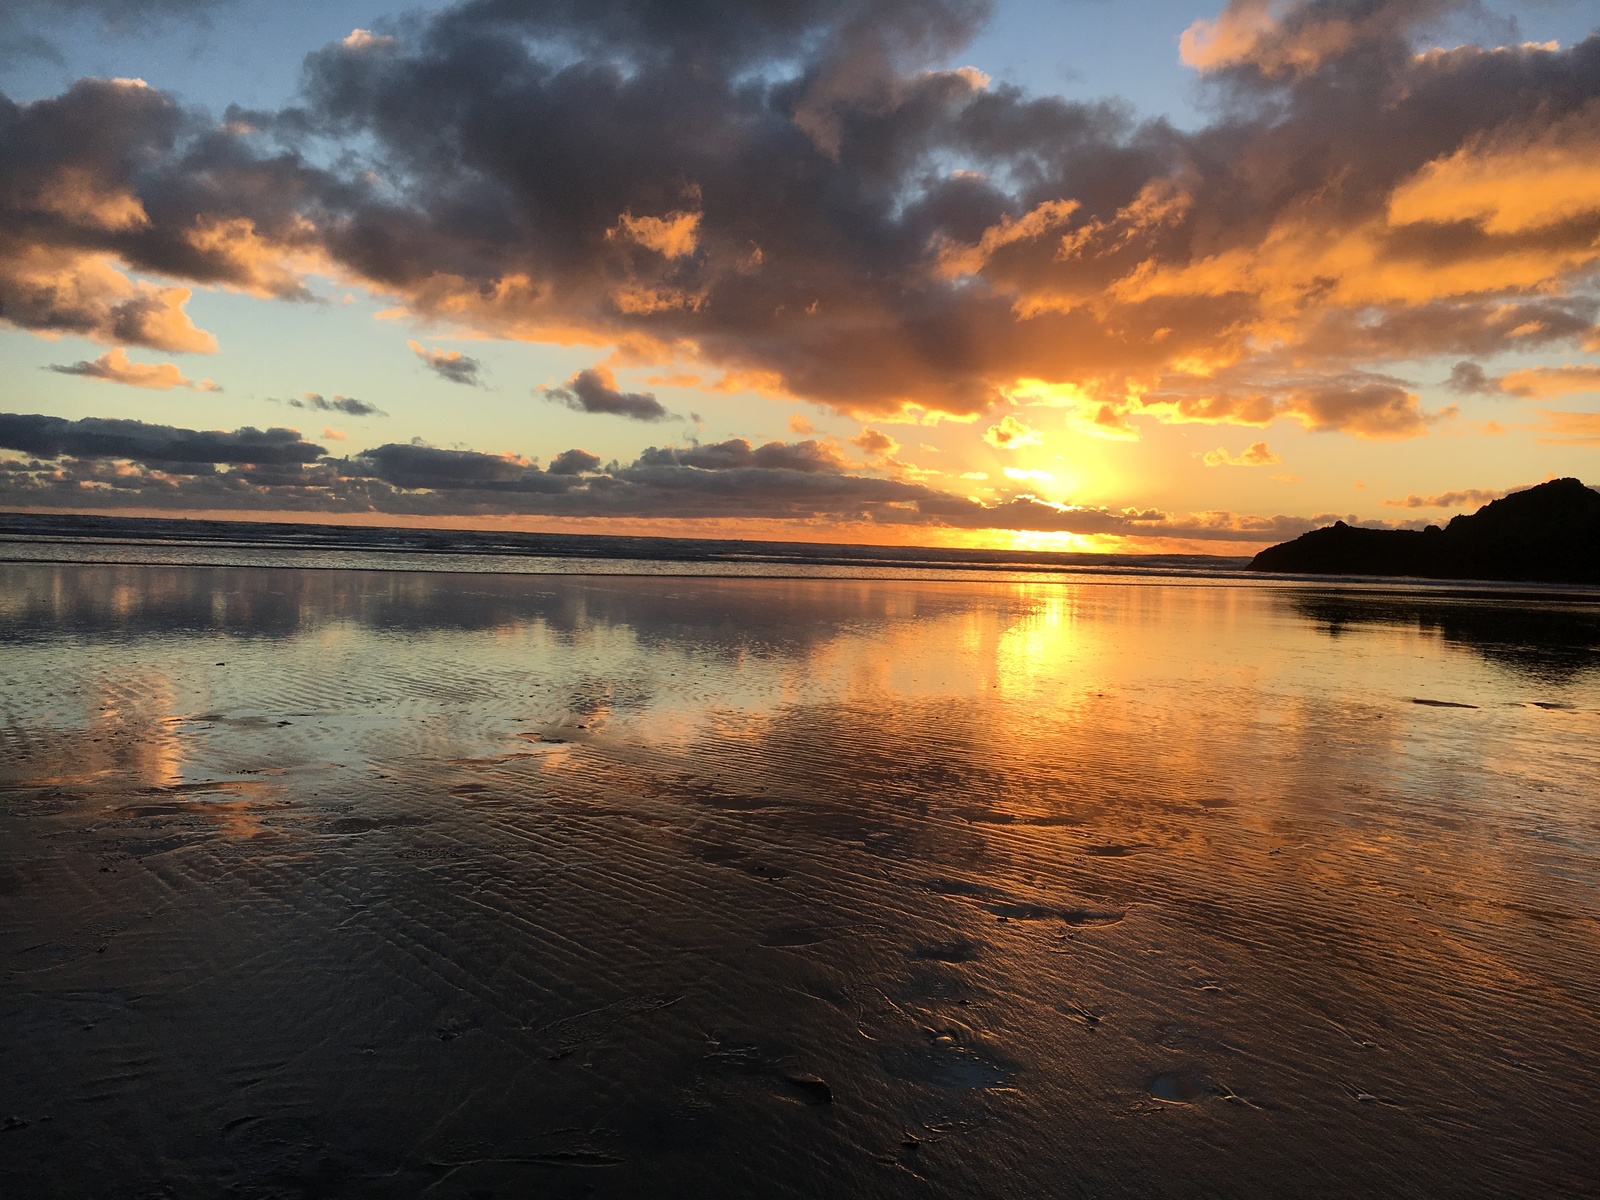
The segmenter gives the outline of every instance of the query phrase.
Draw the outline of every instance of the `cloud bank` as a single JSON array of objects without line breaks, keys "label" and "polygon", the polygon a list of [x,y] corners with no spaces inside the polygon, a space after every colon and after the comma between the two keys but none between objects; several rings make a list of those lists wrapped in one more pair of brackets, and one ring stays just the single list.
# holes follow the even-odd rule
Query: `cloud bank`
[{"label": "cloud bank", "polygon": [[131,421],[0,414],[0,448],[22,456],[0,455],[0,504],[27,507],[261,511],[444,516],[521,515],[572,518],[662,518],[858,522],[886,529],[1011,530],[1185,539],[1200,542],[1274,542],[1299,534],[1323,518],[1255,517],[1230,513],[1170,514],[1162,511],[1055,505],[1022,493],[984,503],[917,483],[853,473],[836,447],[818,441],[750,443],[742,439],[704,445],[647,448],[633,463],[602,465],[598,457],[575,447],[556,455],[548,469],[522,457],[434,447],[420,442],[386,444],[346,457],[334,457],[289,429],[204,432]]},{"label": "cloud bank", "polygon": [[[527,5],[467,0],[395,38],[345,38],[309,56],[303,102],[277,113],[231,110],[215,123],[156,90],[126,81],[89,80],[32,105],[0,100],[0,318],[20,327],[172,352],[215,348],[184,310],[194,285],[305,300],[311,271],[365,286],[415,317],[486,337],[625,346],[633,361],[690,362],[852,414],[986,414],[1020,378],[1073,387],[1089,418],[1111,431],[1134,419],[1257,425],[1285,416],[1312,430],[1377,438],[1422,437],[1451,411],[1428,411],[1388,365],[1446,353],[1468,357],[1582,346],[1600,310],[1600,36],[1566,48],[1516,45],[1419,50],[1428,31],[1476,6],[1439,0],[1236,2],[1186,34],[1182,51],[1213,95],[1215,120],[1193,132],[1132,118],[1122,107],[1031,95],[940,64],[975,34],[988,10],[974,0],[800,0],[782,5],[715,0],[684,7],[625,0]],[[657,420],[646,400],[582,373],[550,394],[584,410]],[[453,383],[478,382],[475,359],[413,346],[431,369]]]}]

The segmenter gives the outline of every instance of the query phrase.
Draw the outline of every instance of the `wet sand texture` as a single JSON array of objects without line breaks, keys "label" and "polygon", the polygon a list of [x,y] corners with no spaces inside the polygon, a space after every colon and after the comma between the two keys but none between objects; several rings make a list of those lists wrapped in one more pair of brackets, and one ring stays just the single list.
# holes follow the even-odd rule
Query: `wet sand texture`
[{"label": "wet sand texture", "polygon": [[1427,606],[1278,589],[462,576],[316,571],[0,565],[0,1195],[81,1197],[944,1196],[1532,1196],[1592,1194],[1599,1130],[1600,628],[1592,605]]}]

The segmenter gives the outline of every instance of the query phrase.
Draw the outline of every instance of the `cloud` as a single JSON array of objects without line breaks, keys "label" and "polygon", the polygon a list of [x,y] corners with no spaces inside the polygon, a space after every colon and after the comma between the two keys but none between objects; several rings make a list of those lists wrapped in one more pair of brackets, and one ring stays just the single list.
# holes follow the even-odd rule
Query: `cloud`
[{"label": "cloud", "polygon": [[643,452],[635,465],[639,467],[687,466],[702,471],[748,470],[776,470],[806,473],[842,473],[850,464],[834,446],[814,440],[791,443],[771,441],[755,448],[743,438],[706,445],[697,444],[687,448],[649,448]]},{"label": "cloud", "polygon": [[1475,508],[1496,500],[1518,489],[1496,490],[1464,489],[1427,496],[1412,493],[1401,499],[1383,500],[1385,506],[1413,509],[1422,508],[1463,509],[1469,506]]},{"label": "cloud", "polygon": [[601,466],[600,456],[575,448],[559,453],[552,461],[548,469],[548,474],[561,476],[589,474],[598,471]]},{"label": "cloud", "polygon": [[1600,392],[1600,365],[1565,365],[1558,367],[1525,368],[1510,372],[1499,380],[1499,389],[1511,395],[1526,399],[1544,400],[1570,394],[1587,394]]},{"label": "cloud", "polygon": [[373,478],[404,489],[459,489],[508,493],[531,492],[560,492],[568,486],[566,481],[549,477],[530,461],[514,454],[496,455],[467,450],[441,449],[420,442],[387,444],[364,451],[339,467],[342,473],[351,478]]},{"label": "cloud", "polygon": [[0,413],[0,447],[44,458],[75,457],[124,459],[147,464],[247,464],[280,465],[312,463],[324,454],[323,447],[304,441],[297,430],[278,428],[262,431],[246,426],[232,432],[203,432],[130,420],[99,418],[71,420],[50,416]]},{"label": "cloud", "polygon": [[998,449],[1014,450],[1025,446],[1042,444],[1042,436],[1035,430],[1014,416],[1006,414],[999,422],[988,427],[983,436],[985,442]]},{"label": "cloud", "polygon": [[174,363],[148,364],[131,361],[123,349],[115,348],[94,360],[81,360],[73,364],[52,364],[47,369],[58,373],[102,380],[131,386],[161,390],[167,390],[176,387],[208,392],[220,392],[222,388],[209,378],[196,381],[186,378]]},{"label": "cloud", "polygon": [[341,45],[353,51],[359,51],[393,46],[397,40],[392,36],[375,34],[369,30],[357,27],[341,41]]},{"label": "cloud", "polygon": [[1499,382],[1489,377],[1480,364],[1469,361],[1460,361],[1453,366],[1449,377],[1445,384],[1450,390],[1464,394],[1492,394],[1501,390]]},{"label": "cloud", "polygon": [[298,397],[285,401],[290,407],[328,412],[338,412],[357,417],[376,416],[388,416],[383,410],[375,405],[355,398],[337,394],[330,400],[318,393],[307,392]]},{"label": "cloud", "polygon": [[1537,440],[1549,444],[1580,445],[1600,445],[1600,413],[1579,413],[1544,411],[1540,414],[1545,418],[1544,435]]},{"label": "cloud", "polygon": [[546,398],[563,404],[577,411],[591,413],[617,415],[640,421],[653,422],[676,419],[675,415],[658,402],[653,393],[624,393],[617,388],[613,374],[602,366],[580,370],[565,385],[541,390]]},{"label": "cloud", "polygon": [[229,3],[234,0],[8,0],[0,11],[0,65],[12,60],[34,58],[63,63],[61,52],[45,34],[57,32],[63,19],[79,16],[94,18],[103,34],[118,34],[148,28],[169,17],[203,18],[207,11]]},{"label": "cloud", "polygon": [[1423,410],[1416,395],[1397,383],[1375,380],[1333,383],[1327,386],[1295,389],[1280,403],[1279,410],[1293,416],[1312,432],[1338,431],[1373,440],[1400,439],[1423,436],[1431,423],[1454,416],[1456,411],[1451,407],[1431,414]]},{"label": "cloud", "polygon": [[859,448],[871,459],[890,459],[902,449],[896,440],[883,432],[869,427],[864,427],[859,434],[848,440]]},{"label": "cloud", "polygon": [[323,176],[282,154],[256,160],[247,149],[248,133],[216,128],[181,109],[172,97],[135,79],[83,79],[61,95],[22,105],[0,95],[0,156],[6,182],[0,201],[0,320],[47,334],[68,332],[119,345],[204,353],[217,349],[213,336],[196,328],[184,310],[192,289],[138,277],[146,275],[284,299],[310,298],[300,273],[321,260],[318,230],[300,208],[311,200],[312,181]]},{"label": "cloud", "polygon": [[7,0],[10,16],[21,17],[35,13],[55,18],[68,14],[83,14],[98,17],[109,31],[119,31],[167,17],[190,17],[232,2],[234,0]]},{"label": "cloud", "polygon": [[309,56],[302,100],[275,113],[232,109],[213,123],[154,88],[94,79],[31,105],[0,100],[0,319],[26,329],[174,351],[213,348],[184,312],[192,287],[303,301],[317,275],[367,287],[401,314],[484,337],[627,349],[627,361],[739,380],[869,420],[907,413],[984,417],[1024,378],[1080,389],[1083,427],[1132,438],[1140,420],[1262,424],[1287,417],[1313,429],[1365,437],[1417,436],[1442,416],[1376,378],[1432,354],[1487,361],[1498,353],[1575,347],[1594,336],[1600,244],[1595,155],[1600,36],[1563,48],[1474,44],[1417,54],[1418,39],[1462,20],[1498,36],[1486,9],[1445,0],[1235,0],[1183,41],[1215,116],[1191,130],[1134,119],[1124,107],[1036,95],[944,67],[978,30],[988,7],[976,0],[673,6],[612,0],[591,5],[464,3],[421,19],[402,42],[345,38]]},{"label": "cloud", "polygon": [[1266,441],[1258,441],[1250,444],[1241,454],[1232,455],[1224,448],[1219,448],[1206,452],[1203,456],[1203,462],[1208,467],[1239,466],[1260,466],[1281,464],[1281,457],[1270,449]]},{"label": "cloud", "polygon": [[1005,478],[1016,481],[1026,481],[1049,482],[1053,481],[1055,477],[1046,471],[1035,469],[1027,469],[1007,466],[1003,471]]},{"label": "cloud", "polygon": [[428,348],[415,341],[408,341],[407,346],[433,372],[449,382],[471,386],[478,385],[482,365],[480,361],[459,351]]},{"label": "cloud", "polygon": [[1201,72],[1230,72],[1253,82],[1300,78],[1316,74],[1331,64],[1357,63],[1404,47],[1411,37],[1444,27],[1448,18],[1464,13],[1494,33],[1511,37],[1516,31],[1515,21],[1495,21],[1473,0],[1399,0],[1359,3],[1320,0],[1229,0],[1218,17],[1196,19],[1180,38],[1180,59]]},{"label": "cloud", "polygon": [[698,227],[703,214],[696,212],[675,211],[663,217],[647,216],[636,217],[630,212],[624,211],[615,226],[607,230],[606,237],[632,242],[670,259],[686,257],[695,253],[698,243]]},{"label": "cloud", "polygon": [[1600,97],[1553,121],[1543,115],[1510,122],[1488,131],[1477,131],[1452,153],[1432,160],[1391,194],[1388,216],[1394,224],[1469,222],[1491,235],[1523,235],[1591,217],[1600,211]]},{"label": "cloud", "polygon": [[796,413],[789,418],[788,427],[789,432],[802,436],[809,435],[815,432],[814,424],[802,414]]},{"label": "cloud", "polygon": [[[854,521],[890,528],[1018,529],[1213,543],[1277,542],[1336,518],[1261,517],[1224,512],[1176,514],[1150,509],[1057,505],[1026,494],[1003,494],[987,503],[904,480],[856,475],[835,447],[813,441],[752,445],[740,439],[706,446],[648,448],[632,464],[601,466],[597,456],[573,448],[556,456],[547,472],[523,456],[433,447],[420,442],[386,444],[349,457],[333,459],[289,430],[204,433],[136,422],[0,415],[0,447],[35,456],[30,459],[0,458],[0,505],[88,509],[223,510],[452,516],[513,515],[582,518]],[[1022,484],[1043,476],[1041,472],[1014,472]]]}]

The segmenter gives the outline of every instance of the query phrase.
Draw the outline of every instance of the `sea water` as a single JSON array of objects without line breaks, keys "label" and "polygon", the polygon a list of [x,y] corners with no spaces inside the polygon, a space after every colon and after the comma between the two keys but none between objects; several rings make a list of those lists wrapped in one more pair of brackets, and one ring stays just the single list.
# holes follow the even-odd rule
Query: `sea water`
[{"label": "sea water", "polygon": [[0,1189],[9,1196],[1147,1196],[1548,1195],[1589,1190],[1600,1129],[1600,602],[1581,595],[1254,580],[1231,570],[1085,575],[862,568],[731,579],[642,567],[587,574],[461,574],[390,551],[353,562],[429,570],[15,562],[0,565]]}]

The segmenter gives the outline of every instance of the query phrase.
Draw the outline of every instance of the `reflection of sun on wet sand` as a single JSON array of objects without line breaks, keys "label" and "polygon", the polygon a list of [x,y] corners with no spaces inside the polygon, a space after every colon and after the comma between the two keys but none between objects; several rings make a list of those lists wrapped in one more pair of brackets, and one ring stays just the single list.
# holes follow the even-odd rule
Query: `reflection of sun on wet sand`
[{"label": "reflection of sun on wet sand", "polygon": [[1526,656],[1422,617],[1276,589],[497,577],[0,566],[11,626],[0,778],[0,1007],[6,1023],[4,1194],[569,1195],[1291,1195],[1579,1192],[1588,1184],[1599,1004],[1591,797],[1600,691],[1593,611],[1580,605],[1513,608]]}]

